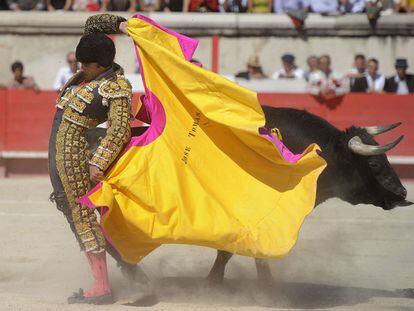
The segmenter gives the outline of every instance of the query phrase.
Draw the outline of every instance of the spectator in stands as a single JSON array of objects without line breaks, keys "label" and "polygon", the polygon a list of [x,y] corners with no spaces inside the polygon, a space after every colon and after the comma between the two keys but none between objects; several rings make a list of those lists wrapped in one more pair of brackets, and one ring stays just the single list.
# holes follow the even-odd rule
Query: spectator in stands
[{"label": "spectator in stands", "polygon": [[316,71],[319,70],[319,59],[317,56],[313,55],[312,55],[307,58],[307,60],[308,70],[304,73],[304,77],[306,81],[309,81],[309,75]]},{"label": "spectator in stands", "polygon": [[238,78],[250,80],[261,80],[267,78],[265,74],[263,73],[261,63],[260,65],[259,57],[255,55],[254,55],[249,58],[249,59],[246,65],[247,65],[247,71],[236,74],[236,78]]},{"label": "spectator in stands", "polygon": [[387,78],[385,83],[384,90],[385,92],[389,92],[393,93],[402,94],[414,93],[414,75],[407,74],[408,63],[406,59],[402,58],[396,60],[395,67],[397,75]]},{"label": "spectator in stands", "polygon": [[305,9],[305,0],[273,0],[273,11],[276,13],[281,14],[291,12],[300,11]]},{"label": "spectator in stands", "polygon": [[290,18],[297,29],[301,29],[304,27],[305,21],[307,17],[307,7],[306,0],[273,0],[273,12],[280,14],[287,14]]},{"label": "spectator in stands", "polygon": [[243,13],[247,12],[248,8],[248,0],[224,0],[223,5],[223,10],[226,12],[239,13]]},{"label": "spectator in stands", "polygon": [[394,8],[395,12],[402,13],[409,13],[414,12],[414,0],[394,0]]},{"label": "spectator in stands", "polygon": [[145,12],[152,12],[159,11],[161,7],[161,4],[159,0],[139,0],[139,10]]},{"label": "spectator in stands", "polygon": [[76,56],[75,52],[69,52],[66,57],[67,65],[59,69],[53,85],[54,90],[61,90],[62,88],[69,79],[78,71],[79,67],[76,57]]},{"label": "spectator in stands", "polygon": [[23,10],[44,10],[45,6],[44,5],[44,1],[42,0],[6,0],[7,3],[10,10],[18,11]]},{"label": "spectator in stands", "polygon": [[100,6],[98,0],[69,0],[71,3],[71,7],[73,11],[98,11],[100,10]]},{"label": "spectator in stands", "polygon": [[219,4],[218,0],[184,0],[183,11],[186,12],[219,12]]},{"label": "spectator in stands", "polygon": [[137,3],[136,0],[102,0],[101,10],[102,12],[111,11],[121,11],[136,12],[137,7]]},{"label": "spectator in stands", "polygon": [[161,3],[161,10],[165,12],[183,12],[184,10],[184,1],[182,0],[163,0]]},{"label": "spectator in stands", "polygon": [[7,3],[6,0],[0,0],[0,10],[8,10],[9,8]]},{"label": "spectator in stands", "polygon": [[363,13],[365,9],[365,0],[340,0],[339,3],[340,3],[339,7],[339,11],[344,14],[347,13]]},{"label": "spectator in stands", "polygon": [[248,5],[247,3],[249,13],[270,13],[272,10],[272,0],[248,0]]},{"label": "spectator in stands", "polygon": [[331,68],[331,60],[329,55],[323,55],[319,57],[319,70],[314,71],[309,75],[308,90],[311,94],[318,95],[326,99],[329,99],[343,94],[347,92],[346,84],[344,84],[341,75],[335,72]]},{"label": "spectator in stands", "polygon": [[284,54],[281,58],[282,64],[282,68],[274,73],[272,76],[273,79],[303,79],[304,73],[304,71],[296,66],[295,62],[295,58],[293,54],[287,53],[288,54]]},{"label": "spectator in stands", "polygon": [[364,55],[362,54],[356,54],[354,58],[354,66],[352,69],[347,72],[346,76],[349,80],[349,84],[352,89],[352,87],[355,81],[355,79],[363,77],[366,72],[366,59]]},{"label": "spectator in stands", "polygon": [[24,76],[23,73],[24,69],[23,64],[19,61],[15,61],[11,66],[11,70],[13,73],[14,77],[8,84],[8,88],[13,89],[32,89],[36,91],[38,93],[39,89],[35,82],[33,77],[29,76]]},{"label": "spectator in stands", "polygon": [[376,26],[377,22],[381,15],[381,11],[383,10],[383,1],[379,0],[366,0],[366,14],[370,25],[373,30]]},{"label": "spectator in stands", "polygon": [[307,10],[312,13],[331,14],[338,14],[338,10],[339,6],[338,5],[338,1],[334,0],[306,0]]},{"label": "spectator in stands", "polygon": [[378,73],[379,65],[378,59],[372,58],[367,61],[367,71],[362,78],[356,78],[354,83],[351,88],[351,92],[379,93],[381,93],[383,90],[385,82],[385,77],[381,74]]},{"label": "spectator in stands", "polygon": [[66,11],[70,10],[71,6],[71,1],[69,0],[46,0],[47,8],[48,11],[62,10]]}]

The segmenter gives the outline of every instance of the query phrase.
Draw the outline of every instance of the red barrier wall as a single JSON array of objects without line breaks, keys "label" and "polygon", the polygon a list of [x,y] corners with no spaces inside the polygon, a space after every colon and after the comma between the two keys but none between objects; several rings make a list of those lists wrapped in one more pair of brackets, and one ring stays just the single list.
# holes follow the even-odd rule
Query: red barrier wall
[{"label": "red barrier wall", "polygon": [[[405,138],[398,147],[391,151],[391,155],[414,155],[414,95],[389,95],[351,94],[329,101],[325,101],[308,94],[275,94],[263,93],[259,95],[260,104],[278,107],[289,107],[305,109],[326,119],[341,129],[345,128],[351,125],[382,125],[399,121],[404,122],[402,126],[389,133],[384,134],[378,137],[380,143],[390,142],[404,133]],[[49,133],[55,108],[54,107],[57,93],[52,91],[46,91],[38,93],[31,91],[14,91],[0,90],[0,151],[47,151]],[[136,95],[133,100],[138,100]]]},{"label": "red barrier wall", "polygon": [[57,96],[57,92],[46,92],[36,93],[33,91],[6,91],[5,102],[2,106],[4,110],[0,110],[0,114],[5,114],[5,123],[3,135],[0,135],[4,140],[3,142],[4,150],[25,151],[43,151],[47,150],[48,142],[52,120],[54,113],[54,104]]},{"label": "red barrier wall", "polygon": [[364,126],[377,125],[384,125],[399,122],[403,122],[401,126],[390,132],[377,136],[376,139],[379,143],[389,143],[401,135],[405,136],[403,140],[398,146],[386,154],[393,155],[409,155],[414,156],[414,95],[371,94],[360,94],[354,93],[348,94],[342,97],[327,101],[308,94],[277,94],[263,93],[259,95],[260,104],[278,107],[288,107],[304,109],[326,119],[340,129],[343,130],[352,125]]},{"label": "red barrier wall", "polygon": [[5,136],[7,121],[6,123],[7,117],[6,102],[6,98],[7,92],[4,90],[0,90],[0,150],[4,150],[5,149],[5,145],[6,135]]}]

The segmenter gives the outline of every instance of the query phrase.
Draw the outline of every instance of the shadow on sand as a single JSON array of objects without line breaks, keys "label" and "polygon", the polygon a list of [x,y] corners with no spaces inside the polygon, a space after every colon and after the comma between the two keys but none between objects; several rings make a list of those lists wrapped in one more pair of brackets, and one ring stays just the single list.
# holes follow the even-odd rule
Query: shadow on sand
[{"label": "shadow on sand", "polygon": [[158,301],[163,302],[176,303],[207,304],[212,305],[216,304],[238,306],[256,306],[278,308],[319,309],[354,305],[366,302],[370,299],[375,297],[396,298],[407,298],[407,292],[400,290],[393,291],[353,287],[336,286],[320,284],[287,282],[275,282],[265,285],[253,280],[230,280],[226,279],[222,285],[210,285],[206,279],[200,278],[169,277],[154,280],[153,286],[156,289]]}]

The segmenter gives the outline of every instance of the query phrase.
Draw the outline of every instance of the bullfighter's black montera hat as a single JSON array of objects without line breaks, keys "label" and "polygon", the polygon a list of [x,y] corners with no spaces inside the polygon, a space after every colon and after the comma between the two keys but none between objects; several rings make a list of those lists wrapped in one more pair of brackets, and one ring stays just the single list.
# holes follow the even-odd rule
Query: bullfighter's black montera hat
[{"label": "bullfighter's black montera hat", "polygon": [[100,33],[95,33],[82,36],[77,46],[76,51],[76,57],[79,62],[84,63],[97,63],[104,67],[108,67],[113,64],[114,59],[115,55],[115,46],[112,40],[104,34]]}]

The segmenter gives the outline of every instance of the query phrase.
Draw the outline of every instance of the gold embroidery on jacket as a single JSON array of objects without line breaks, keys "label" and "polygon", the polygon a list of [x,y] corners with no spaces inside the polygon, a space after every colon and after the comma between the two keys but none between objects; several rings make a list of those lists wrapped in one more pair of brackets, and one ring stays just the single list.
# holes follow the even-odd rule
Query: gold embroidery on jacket
[{"label": "gold embroidery on jacket", "polygon": [[89,117],[82,115],[81,115],[70,107],[68,107],[64,110],[63,117],[63,118],[70,122],[71,122],[80,126],[86,128],[96,127],[99,123],[98,121]]},{"label": "gold embroidery on jacket", "polygon": [[[83,101],[88,104],[92,104],[91,103],[94,98],[93,91],[93,89],[91,86],[87,85],[85,85],[76,92],[76,96]],[[90,90],[91,88],[92,90]]]},{"label": "gold embroidery on jacket", "polygon": [[85,25],[84,30],[84,34],[98,33],[113,34],[120,34],[119,25],[122,22],[127,20],[120,16],[115,15],[111,14],[98,14],[92,16],[87,19]]},{"label": "gold embroidery on jacket", "polygon": [[129,98],[125,97],[123,98],[118,98],[110,99],[108,116],[109,126],[106,136],[101,140],[100,144],[89,163],[98,167],[102,170],[106,170],[116,158],[125,145],[130,140],[131,132],[129,121],[130,113],[130,103]]},{"label": "gold embroidery on jacket", "polygon": [[131,90],[132,88],[130,84],[125,78],[121,76],[122,77],[117,77],[117,79],[111,80],[105,80],[100,83],[98,90],[98,92],[102,97],[107,99],[116,98],[120,98],[125,97],[129,99],[131,99],[132,95],[132,91]]},{"label": "gold embroidery on jacket", "polygon": [[68,106],[75,110],[76,111],[80,113],[82,113],[86,107],[86,106],[85,102],[80,99],[76,97],[73,97],[69,102]]},{"label": "gold embroidery on jacket", "polygon": [[80,197],[87,193],[90,189],[89,170],[88,160],[90,157],[88,145],[85,138],[85,129],[75,124],[62,120],[57,134],[56,149],[56,162],[58,171],[70,205],[77,235],[80,240],[83,251],[102,252],[105,248],[105,240],[95,214],[93,210],[76,202],[76,198]]}]

